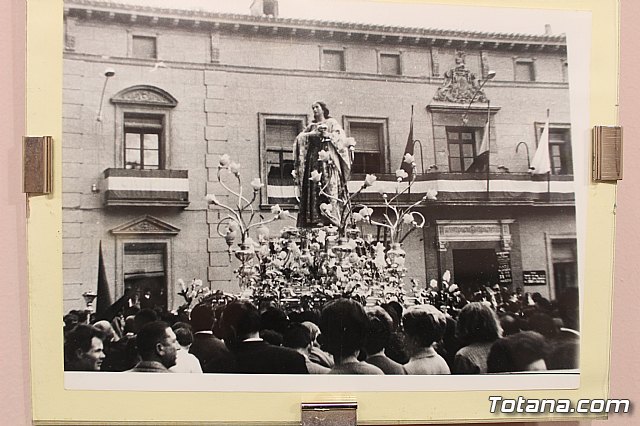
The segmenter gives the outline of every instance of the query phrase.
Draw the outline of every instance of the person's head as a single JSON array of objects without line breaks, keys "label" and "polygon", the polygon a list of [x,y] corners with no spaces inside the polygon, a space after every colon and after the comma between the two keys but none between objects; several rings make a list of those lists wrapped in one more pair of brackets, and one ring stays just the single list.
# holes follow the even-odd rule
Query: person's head
[{"label": "person's head", "polygon": [[435,307],[428,304],[413,306],[406,311],[402,319],[405,333],[412,349],[417,350],[429,347],[443,338],[447,325],[447,319],[445,315]]},{"label": "person's head", "polygon": [[546,345],[544,337],[539,333],[532,331],[523,331],[497,340],[491,347],[487,360],[487,371],[490,373],[495,373],[529,371],[543,371],[547,369],[544,359],[546,352]]},{"label": "person's head", "polygon": [[143,361],[156,361],[161,363],[167,368],[174,366],[176,362],[177,351],[179,348],[175,333],[168,324],[162,321],[155,321],[144,325],[137,335],[136,340],[137,351]]},{"label": "person's head", "polygon": [[261,330],[272,330],[278,333],[283,334],[287,328],[289,324],[289,320],[285,312],[281,309],[277,307],[272,306],[268,306],[261,314]]},{"label": "person's head", "polygon": [[151,309],[143,309],[135,314],[134,319],[134,332],[137,333],[147,324],[158,320],[158,316],[157,316],[156,312]]},{"label": "person's head", "polygon": [[306,327],[309,331],[312,345],[318,346],[317,339],[320,334],[320,330],[318,326],[316,323],[309,321],[305,321],[301,323],[301,324]]},{"label": "person's head", "polygon": [[70,312],[63,317],[64,324],[64,328],[65,332],[67,332],[71,330],[78,325],[79,319],[78,320],[78,315],[76,313]]},{"label": "person's head", "polygon": [[536,313],[528,318],[528,326],[529,330],[537,332],[548,338],[553,338],[557,336],[560,330],[555,321],[552,317],[547,314],[543,313]]},{"label": "person's head", "polygon": [[466,305],[459,314],[456,327],[456,337],[465,344],[485,342],[491,342],[501,337],[502,331],[495,313],[492,309],[483,303],[479,302],[473,302]]},{"label": "person's head", "polygon": [[364,343],[368,325],[368,319],[362,305],[353,300],[343,298],[330,301],[322,308],[320,326],[321,334],[319,338],[322,349],[332,354],[337,361],[353,355],[358,354]]},{"label": "person's head", "polygon": [[221,315],[219,328],[220,336],[225,342],[226,346],[232,347],[237,344],[250,337],[254,336],[259,332],[261,325],[260,315],[258,309],[249,301],[236,300],[226,305]]},{"label": "person's head", "polygon": [[312,340],[311,335],[308,328],[302,324],[296,323],[291,323],[287,329],[284,333],[283,338],[283,346],[298,350],[301,349],[308,349],[311,345]]},{"label": "person's head", "polygon": [[500,325],[503,331],[503,335],[507,336],[508,335],[514,334],[520,331],[520,326],[519,322],[513,315],[509,314],[505,314],[500,317]]},{"label": "person's head", "polygon": [[380,352],[388,345],[393,328],[393,321],[390,315],[380,306],[375,306],[366,309],[367,316],[369,320],[365,346],[364,348],[369,356]]},{"label": "person's head", "polygon": [[65,337],[64,348],[65,366],[65,370],[74,371],[99,371],[105,356],[103,343],[104,335],[100,330],[90,325],[80,324],[68,333]]},{"label": "person's head", "polygon": [[104,333],[106,342],[113,342],[119,339],[114,330],[110,322],[105,320],[101,320],[92,325]]},{"label": "person's head", "polygon": [[214,313],[212,307],[207,305],[202,304],[194,307],[190,314],[190,319],[193,332],[206,331],[212,331],[213,326],[214,322]]},{"label": "person's head", "polygon": [[324,117],[325,119],[330,118],[330,114],[327,105],[324,101],[317,101],[312,104],[312,110],[314,114],[314,117],[318,118],[320,117]]},{"label": "person's head", "polygon": [[189,349],[193,342],[193,335],[191,331],[188,327],[178,327],[176,328],[172,327],[176,336],[176,338],[181,347]]}]

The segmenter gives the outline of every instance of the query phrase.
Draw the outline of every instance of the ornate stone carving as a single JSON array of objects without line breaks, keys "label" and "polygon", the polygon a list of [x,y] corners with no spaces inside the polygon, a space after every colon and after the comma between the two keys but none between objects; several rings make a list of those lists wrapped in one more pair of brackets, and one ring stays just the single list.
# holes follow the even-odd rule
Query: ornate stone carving
[{"label": "ornate stone carving", "polygon": [[437,77],[441,74],[440,73],[439,52],[437,47],[431,47],[431,60],[432,72],[432,76]]},{"label": "ornate stone carving", "polygon": [[177,106],[177,100],[172,96],[163,90],[153,86],[148,86],[142,85],[128,88],[115,95],[111,100],[111,102],[116,104],[120,103],[125,104],[136,104],[156,106],[173,107]]},{"label": "ornate stone carving", "polygon": [[112,233],[117,235],[130,234],[142,234],[165,235],[176,235],[180,230],[180,229],[170,224],[152,216],[146,215],[130,221],[111,230]]},{"label": "ornate stone carving", "polygon": [[480,86],[475,74],[465,68],[465,54],[461,51],[457,51],[455,61],[457,65],[444,73],[445,81],[442,87],[437,90],[433,100],[441,102],[463,103],[463,104],[471,102],[472,99],[477,102],[483,103],[487,102],[484,92],[478,89]]},{"label": "ornate stone carving", "polygon": [[504,251],[510,251],[511,249],[511,236],[509,235],[503,235],[501,239],[501,244],[503,252]]},{"label": "ornate stone carving", "polygon": [[438,251],[442,252],[446,252],[448,247],[447,247],[448,245],[446,241],[442,241],[438,240],[437,242],[436,240],[436,247]]}]

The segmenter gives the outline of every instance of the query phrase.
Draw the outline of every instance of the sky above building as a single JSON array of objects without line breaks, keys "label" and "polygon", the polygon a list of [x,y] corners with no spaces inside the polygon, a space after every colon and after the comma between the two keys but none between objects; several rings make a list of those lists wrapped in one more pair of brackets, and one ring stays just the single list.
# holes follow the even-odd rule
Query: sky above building
[{"label": "sky above building", "polygon": [[[492,32],[538,34],[545,34],[545,24],[551,25],[552,34],[560,34],[565,32],[564,26],[567,21],[567,12],[547,10],[531,10],[512,8],[498,8],[432,5],[419,1],[347,0],[279,0],[279,16],[285,18],[316,19],[322,20],[412,27]],[[98,0],[105,2],[153,6],[172,9],[181,9],[228,13],[249,14],[253,0],[182,0],[178,3],[174,0]]]}]

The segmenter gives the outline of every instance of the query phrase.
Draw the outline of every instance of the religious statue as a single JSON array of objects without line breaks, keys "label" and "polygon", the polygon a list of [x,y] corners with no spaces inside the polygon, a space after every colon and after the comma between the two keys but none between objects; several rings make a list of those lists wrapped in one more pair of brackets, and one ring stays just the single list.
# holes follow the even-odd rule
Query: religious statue
[{"label": "religious statue", "polygon": [[298,228],[310,228],[328,225],[340,226],[341,220],[346,211],[345,206],[349,194],[347,185],[350,175],[351,166],[349,146],[345,133],[338,121],[330,117],[327,105],[321,101],[316,101],[312,106],[314,120],[295,138],[294,149],[295,168],[293,173],[297,184],[299,196],[299,211],[297,222]]}]

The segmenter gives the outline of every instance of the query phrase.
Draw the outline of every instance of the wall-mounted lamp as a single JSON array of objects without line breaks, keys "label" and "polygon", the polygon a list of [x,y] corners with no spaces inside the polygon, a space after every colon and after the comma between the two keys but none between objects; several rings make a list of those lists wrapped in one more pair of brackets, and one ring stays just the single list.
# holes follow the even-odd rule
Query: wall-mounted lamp
[{"label": "wall-mounted lamp", "polygon": [[93,183],[91,187],[91,191],[93,194],[97,194],[100,193],[100,189],[98,187],[96,183]]},{"label": "wall-mounted lamp", "polygon": [[93,292],[84,292],[82,295],[85,301],[87,309],[88,308],[92,307],[93,301],[97,298],[97,294]]},{"label": "wall-mounted lamp", "polygon": [[102,112],[104,97],[108,80],[115,75],[115,70],[112,68],[107,68],[104,72],[105,79],[104,82],[101,96],[99,106],[99,108],[96,119],[99,122],[103,121],[102,120]]},{"label": "wall-mounted lamp", "polygon": [[462,123],[465,127],[468,122],[468,114],[471,107],[477,96],[481,91],[486,82],[492,79],[496,76],[496,72],[492,70],[488,71],[486,76],[480,83],[479,87],[475,91],[468,105],[462,118]]}]

